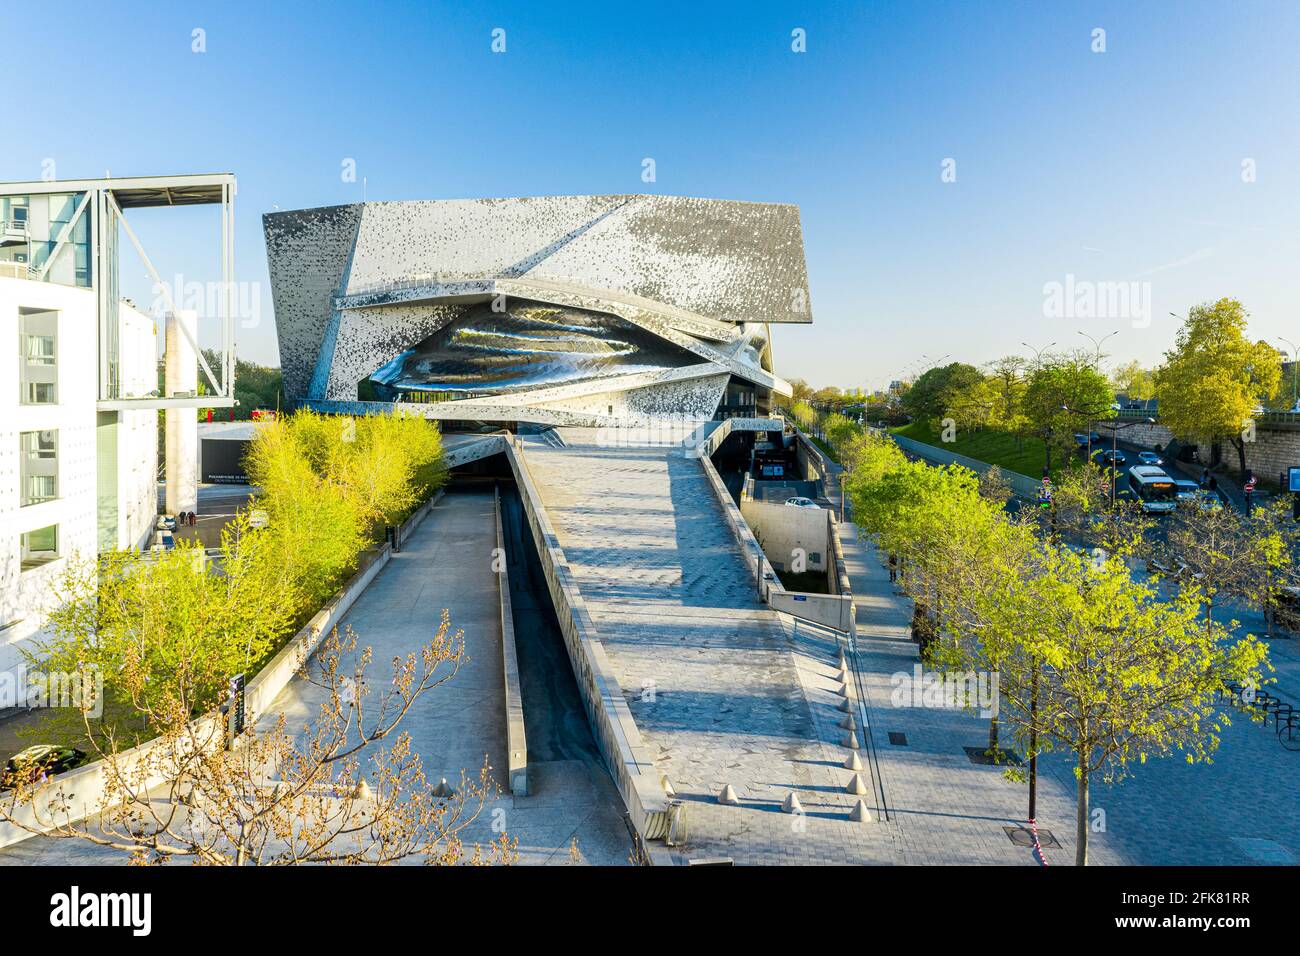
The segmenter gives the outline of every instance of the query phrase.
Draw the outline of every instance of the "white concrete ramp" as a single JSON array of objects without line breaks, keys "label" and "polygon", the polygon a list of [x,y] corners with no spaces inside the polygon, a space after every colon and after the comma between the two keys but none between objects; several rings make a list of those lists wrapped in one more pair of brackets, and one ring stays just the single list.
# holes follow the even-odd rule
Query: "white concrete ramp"
[{"label": "white concrete ramp", "polygon": [[[888,862],[890,840],[884,827],[854,823],[847,818],[856,799],[842,792],[851,775],[840,767],[848,753],[841,748],[834,646],[826,635],[789,640],[781,617],[758,601],[752,578],[698,459],[688,458],[681,447],[606,447],[595,429],[562,428],[556,443],[539,436],[523,439],[523,455],[634,718],[658,767],[684,802],[689,839],[684,851],[691,857],[731,857],[738,863],[820,862]],[[714,797],[728,783],[737,791],[739,806],[719,806]],[[792,790],[806,812],[791,816],[780,808]]]}]

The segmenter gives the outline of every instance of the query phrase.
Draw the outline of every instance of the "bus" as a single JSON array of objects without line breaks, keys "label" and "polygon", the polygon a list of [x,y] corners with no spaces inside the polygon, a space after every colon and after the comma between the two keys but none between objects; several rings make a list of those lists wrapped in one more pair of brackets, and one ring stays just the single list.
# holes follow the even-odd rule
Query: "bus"
[{"label": "bus", "polygon": [[1129,490],[1140,503],[1143,510],[1150,513],[1165,513],[1174,511],[1177,506],[1177,484],[1162,468],[1148,465],[1138,465],[1129,469]]}]

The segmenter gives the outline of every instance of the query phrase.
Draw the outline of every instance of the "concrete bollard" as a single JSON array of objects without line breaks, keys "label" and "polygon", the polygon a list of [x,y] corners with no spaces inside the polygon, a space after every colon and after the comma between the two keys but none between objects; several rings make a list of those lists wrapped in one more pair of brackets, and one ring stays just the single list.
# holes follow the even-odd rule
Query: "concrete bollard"
[{"label": "concrete bollard", "polygon": [[732,785],[728,783],[723,787],[718,796],[718,803],[723,805],[732,806],[738,805],[739,801],[735,791]]},{"label": "concrete bollard", "polygon": [[838,707],[838,711],[845,713],[853,713],[853,704],[847,697],[840,700]]},{"label": "concrete bollard", "polygon": [[852,715],[846,715],[839,723],[840,728],[850,732],[856,730],[856,724]]},{"label": "concrete bollard", "polygon": [[842,741],[842,746],[851,750],[856,750],[859,748],[860,744],[855,732],[849,732]]},{"label": "concrete bollard", "polygon": [[783,812],[788,813],[803,813],[803,808],[795,792],[791,791],[787,795],[782,805]]},{"label": "concrete bollard", "polygon": [[851,794],[861,796],[869,792],[862,777],[861,773],[855,773],[845,788],[845,792]]},{"label": "concrete bollard", "polygon": [[863,771],[863,764],[858,753],[855,749],[844,762],[842,766],[846,769],[857,773]]},{"label": "concrete bollard", "polygon": [[853,822],[863,823],[871,821],[870,813],[864,800],[859,799],[850,812],[849,816],[849,820]]}]

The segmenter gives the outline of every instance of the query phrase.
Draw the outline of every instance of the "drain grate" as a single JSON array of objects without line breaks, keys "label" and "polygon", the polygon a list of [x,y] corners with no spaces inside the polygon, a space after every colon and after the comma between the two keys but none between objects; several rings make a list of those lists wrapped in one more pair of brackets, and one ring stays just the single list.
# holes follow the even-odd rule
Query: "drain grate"
[{"label": "drain grate", "polygon": [[978,765],[997,766],[1005,766],[1009,765],[1022,766],[1023,762],[1019,755],[1012,751],[1004,750],[999,750],[996,755],[990,755],[988,747],[975,747],[965,746],[963,748],[971,762]]},{"label": "drain grate", "polygon": [[[1033,832],[1027,828],[1004,826],[1003,829],[1013,844],[1019,847],[1030,848],[1034,846]],[[1044,848],[1050,848],[1061,849],[1062,847],[1050,830],[1039,828],[1037,832],[1040,845]]]},{"label": "drain grate", "polygon": [[899,732],[888,732],[888,738],[891,745],[900,746],[908,746],[907,734]]}]

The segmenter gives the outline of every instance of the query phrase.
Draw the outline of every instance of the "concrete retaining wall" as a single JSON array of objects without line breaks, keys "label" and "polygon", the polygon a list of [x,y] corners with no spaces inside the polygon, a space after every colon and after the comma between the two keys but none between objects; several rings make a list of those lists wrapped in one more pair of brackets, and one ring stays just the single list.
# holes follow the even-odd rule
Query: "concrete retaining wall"
[{"label": "concrete retaining wall", "polygon": [[506,562],[501,512],[500,489],[494,491],[496,546],[496,559],[500,569],[497,573],[499,595],[507,736],[508,772],[508,783],[511,794],[524,797],[528,792],[528,764],[524,714],[511,601],[508,568]]},{"label": "concrete retaining wall", "polygon": [[[245,722],[251,726],[263,715],[316,649],[323,635],[330,633],[392,557],[388,544],[363,556],[355,574],[326,602],[301,630],[249,681],[245,689]],[[14,813],[19,819],[42,830],[83,820],[99,812],[107,787],[105,762],[99,760],[55,777],[34,801],[43,806],[52,801],[66,800],[68,811],[54,820],[45,812],[38,818],[30,803]],[[147,768],[150,788],[164,782],[169,753],[163,740],[155,739],[118,755],[118,764],[124,768]],[[206,717],[192,722],[190,738],[204,748],[224,745],[226,734],[222,718]],[[399,541],[409,536],[443,495],[441,489],[399,526]],[[0,849],[23,841],[35,834],[10,822],[0,822]]]},{"label": "concrete retaining wall", "polygon": [[774,503],[741,499],[740,510],[747,523],[760,539],[767,555],[775,557],[774,566],[781,570],[787,570],[794,562],[798,551],[802,551],[806,562],[805,570],[826,573],[832,560],[830,540],[832,536],[831,511],[821,508],[801,508]]},{"label": "concrete retaining wall", "polygon": [[855,627],[856,613],[850,592],[828,595],[786,591],[741,512],[732,499],[714,465],[708,457],[701,457],[701,462],[711,487],[751,572],[755,577],[756,594],[761,594],[761,600],[778,611],[852,633]]},{"label": "concrete retaining wall", "polygon": [[[625,804],[632,823],[642,841],[659,841],[668,836],[673,811],[650,753],[644,743],[595,627],[528,469],[520,445],[507,442],[506,455],[515,478],[561,628],[574,673],[595,737]],[[652,862],[668,863],[667,851],[662,843],[644,843]]]}]

